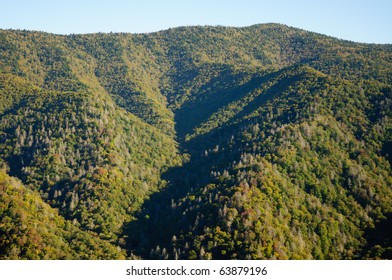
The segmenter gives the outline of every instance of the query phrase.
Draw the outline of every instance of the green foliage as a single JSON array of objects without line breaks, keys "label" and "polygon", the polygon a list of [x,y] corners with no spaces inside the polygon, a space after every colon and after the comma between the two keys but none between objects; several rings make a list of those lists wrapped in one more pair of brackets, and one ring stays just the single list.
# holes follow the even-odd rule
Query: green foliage
[{"label": "green foliage", "polygon": [[0,30],[0,163],[9,169],[0,173],[1,230],[0,248],[1,258],[48,259],[124,258],[124,251],[128,258],[180,259],[325,259],[388,258],[392,244],[383,232],[390,222],[392,191],[391,150],[392,136],[392,50],[390,45],[368,45],[345,41],[277,24],[269,24],[240,28],[216,27],[184,27],[148,34],[97,34],[61,36],[37,32]]},{"label": "green foliage", "polygon": [[28,185],[36,189],[53,206],[60,209],[63,215],[71,220],[76,219],[82,228],[98,233],[101,238],[114,241],[125,220],[129,219],[128,214],[137,207],[148,192],[155,191],[164,183],[159,180],[159,170],[176,162],[175,143],[169,137],[149,126],[106,101],[100,100],[98,96],[91,97],[82,93],[42,93],[25,97],[14,112],[8,113],[1,121],[2,137],[0,144],[3,158],[7,160],[11,168],[11,174],[19,176]]},{"label": "green foliage", "polygon": [[117,259],[124,258],[123,253],[111,244],[98,238],[92,234],[82,231],[76,227],[69,221],[64,220],[57,211],[44,202],[38,194],[28,189],[17,180],[7,175],[5,171],[1,169],[0,174],[0,215],[1,219],[0,228],[0,255],[1,259]]}]

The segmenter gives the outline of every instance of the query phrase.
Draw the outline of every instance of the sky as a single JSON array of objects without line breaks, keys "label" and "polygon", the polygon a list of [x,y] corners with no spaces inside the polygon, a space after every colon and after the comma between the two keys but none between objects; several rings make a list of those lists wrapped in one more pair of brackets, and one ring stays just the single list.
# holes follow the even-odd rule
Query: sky
[{"label": "sky", "polygon": [[240,27],[263,23],[279,23],[339,38],[358,42],[371,43],[392,43],[392,0],[276,0],[151,0],[95,0],[0,0],[0,29],[22,29],[42,31],[59,34],[73,34],[103,32],[114,32],[147,33],[180,26],[201,25],[219,25]]}]

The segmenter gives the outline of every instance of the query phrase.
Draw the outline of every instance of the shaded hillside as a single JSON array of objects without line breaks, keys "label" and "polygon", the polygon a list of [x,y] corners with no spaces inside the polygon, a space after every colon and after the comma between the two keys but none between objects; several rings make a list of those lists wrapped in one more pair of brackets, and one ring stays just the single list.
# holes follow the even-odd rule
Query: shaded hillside
[{"label": "shaded hillside", "polygon": [[[173,184],[172,188],[155,194],[145,205],[137,223],[129,225],[132,247],[136,247],[144,257],[160,258],[243,259],[297,258],[302,259],[339,259],[360,257],[362,244],[366,243],[362,229],[374,226],[374,220],[384,219],[384,213],[391,212],[391,168],[387,160],[374,150],[379,152],[383,142],[379,137],[391,130],[390,115],[391,87],[386,88],[382,85],[366,83],[361,86],[345,81],[333,79],[308,67],[301,67],[278,73],[270,82],[271,87],[260,90],[259,97],[243,100],[217,114],[216,120],[223,119],[222,123],[206,132],[202,131],[183,144],[191,155],[190,163],[167,174]],[[356,103],[347,104],[351,94],[357,94]],[[377,100],[383,100],[387,105],[381,107]]]},{"label": "shaded hillside", "polygon": [[[391,154],[392,132],[392,45],[373,45],[350,42],[277,24],[266,24],[240,28],[218,27],[182,27],[149,34],[96,34],[63,36],[31,31],[0,30],[0,161],[3,166],[1,203],[2,233],[0,238],[1,258],[123,258],[125,253],[127,258],[237,259],[323,259],[388,258],[391,244],[382,232],[390,227],[392,189]],[[49,231],[32,229],[43,220],[42,214],[49,217]],[[46,211],[40,213],[29,201],[33,201]],[[21,205],[19,211],[12,205]]]}]

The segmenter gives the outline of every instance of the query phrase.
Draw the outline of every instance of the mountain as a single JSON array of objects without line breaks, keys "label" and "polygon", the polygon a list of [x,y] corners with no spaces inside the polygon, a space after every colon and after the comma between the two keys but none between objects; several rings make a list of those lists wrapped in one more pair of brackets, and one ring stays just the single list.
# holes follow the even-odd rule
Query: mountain
[{"label": "mountain", "polygon": [[23,259],[366,259],[391,258],[392,176],[392,46],[354,43],[278,24],[264,24],[241,28],[217,27],[182,27],[149,34],[111,34],[61,35],[19,30],[0,30],[0,218],[0,258]]}]

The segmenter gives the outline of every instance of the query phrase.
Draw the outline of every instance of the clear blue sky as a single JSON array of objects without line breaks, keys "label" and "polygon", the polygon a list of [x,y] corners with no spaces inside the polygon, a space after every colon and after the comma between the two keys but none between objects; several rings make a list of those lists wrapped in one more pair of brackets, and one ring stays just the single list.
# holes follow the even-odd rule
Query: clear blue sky
[{"label": "clear blue sky", "polygon": [[114,0],[40,0],[0,0],[0,29],[20,29],[37,30],[60,34],[106,32],[123,32],[138,33],[151,32],[178,26],[195,25],[211,25],[244,26],[268,22],[280,23],[345,39],[359,42],[376,43],[392,43],[392,0],[296,0],[225,0],[140,0],[136,1]]}]

